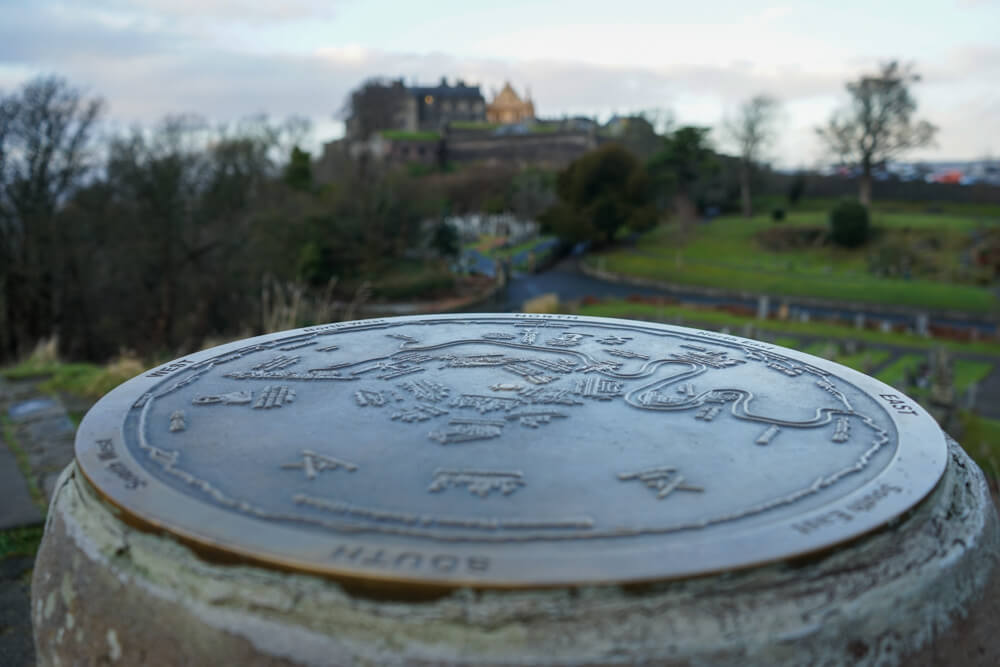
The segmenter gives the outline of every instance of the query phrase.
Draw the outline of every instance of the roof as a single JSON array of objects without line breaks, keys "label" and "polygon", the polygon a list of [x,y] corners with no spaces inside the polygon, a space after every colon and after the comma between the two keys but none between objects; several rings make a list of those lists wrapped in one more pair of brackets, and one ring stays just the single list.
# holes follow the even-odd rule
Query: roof
[{"label": "roof", "polygon": [[405,91],[417,97],[422,97],[428,95],[443,99],[470,99],[481,100],[483,98],[478,85],[474,86],[467,86],[464,82],[460,80],[453,86],[448,85],[446,80],[443,78],[441,84],[434,86],[421,86],[407,87]]},{"label": "roof", "polygon": [[516,93],[511,86],[509,82],[505,82],[503,89],[496,96],[493,102],[494,105],[500,104],[505,105],[523,105],[523,101]]}]

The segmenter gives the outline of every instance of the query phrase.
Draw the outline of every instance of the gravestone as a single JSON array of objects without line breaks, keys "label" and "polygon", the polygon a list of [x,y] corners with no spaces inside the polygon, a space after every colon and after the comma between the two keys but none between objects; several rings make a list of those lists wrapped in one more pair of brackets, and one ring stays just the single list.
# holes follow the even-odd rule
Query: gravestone
[{"label": "gravestone", "polygon": [[987,616],[996,611],[997,520],[982,473],[914,401],[862,373],[791,350],[730,335],[634,321],[551,315],[455,315],[342,322],[260,337],[207,350],[166,364],[112,391],[85,417],[77,434],[77,461],[61,477],[35,572],[32,607],[40,663],[67,664],[76,657],[148,664],[861,664],[934,664],[943,657],[993,665],[998,655]]},{"label": "gravestone", "polygon": [[766,295],[760,295],[758,298],[756,318],[758,319],[768,319],[770,312],[770,306],[769,297]]},{"label": "gravestone", "polygon": [[925,313],[920,313],[916,315],[914,328],[917,335],[925,337],[930,337],[929,324],[929,316]]}]

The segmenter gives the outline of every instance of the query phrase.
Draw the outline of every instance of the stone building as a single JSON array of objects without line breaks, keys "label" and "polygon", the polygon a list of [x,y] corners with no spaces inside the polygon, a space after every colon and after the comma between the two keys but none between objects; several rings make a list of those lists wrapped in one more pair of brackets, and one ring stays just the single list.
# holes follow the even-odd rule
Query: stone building
[{"label": "stone building", "polygon": [[346,120],[346,134],[352,141],[367,140],[375,133],[387,130],[394,130],[407,132],[438,131],[451,122],[485,122],[485,100],[478,86],[469,86],[459,79],[453,87],[443,78],[438,86],[406,86],[401,79],[390,81],[375,81],[367,83],[352,94],[351,113]]},{"label": "stone building", "polygon": [[405,129],[428,130],[438,130],[452,122],[481,122],[485,120],[485,101],[478,86],[468,86],[460,78],[454,86],[450,86],[444,77],[438,86],[430,87],[419,86],[405,88],[408,95],[405,109],[408,125]]},{"label": "stone building", "polygon": [[505,82],[503,89],[497,94],[492,102],[486,107],[486,118],[488,122],[502,124],[513,124],[525,121],[531,121],[535,119],[535,112],[533,103],[530,98],[530,94],[526,94],[526,99],[522,100],[513,89],[509,82]]},{"label": "stone building", "polygon": [[352,117],[348,119],[345,140],[327,144],[317,170],[330,179],[342,162],[366,157],[383,164],[498,164],[533,165],[560,168],[598,145],[597,123],[589,119],[537,120],[531,98],[522,99],[507,82],[490,104],[486,104],[478,86],[468,86],[460,79],[452,86],[443,78],[438,86],[406,86],[401,79],[369,82],[354,92]]}]

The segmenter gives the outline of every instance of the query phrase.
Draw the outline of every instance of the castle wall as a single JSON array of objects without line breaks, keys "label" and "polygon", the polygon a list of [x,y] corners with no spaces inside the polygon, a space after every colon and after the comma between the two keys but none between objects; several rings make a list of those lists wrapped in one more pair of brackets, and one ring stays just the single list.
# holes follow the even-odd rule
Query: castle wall
[{"label": "castle wall", "polygon": [[499,136],[478,136],[474,133],[450,133],[446,143],[446,159],[455,162],[506,162],[540,164],[561,166],[579,157],[596,146],[596,140],[589,133],[579,132],[558,132],[554,133]]}]

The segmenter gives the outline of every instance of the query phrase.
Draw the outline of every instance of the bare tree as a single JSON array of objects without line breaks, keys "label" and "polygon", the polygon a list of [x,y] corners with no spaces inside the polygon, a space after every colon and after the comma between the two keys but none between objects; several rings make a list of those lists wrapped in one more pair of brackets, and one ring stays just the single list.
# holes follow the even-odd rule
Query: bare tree
[{"label": "bare tree", "polygon": [[300,115],[291,115],[284,120],[280,125],[281,139],[279,147],[284,158],[290,154],[293,148],[297,147],[303,150],[311,138],[313,130],[313,123],[308,117]]},{"label": "bare tree", "polygon": [[250,117],[227,127],[212,128],[203,118],[190,115],[169,116],[151,130],[136,129],[109,142],[105,181],[114,196],[114,216],[119,226],[115,265],[131,274],[131,291],[117,303],[119,308],[130,307],[130,320],[140,323],[147,343],[162,350],[193,346],[239,304],[245,305],[245,284],[253,281],[241,255],[246,255],[256,212],[260,211],[276,172],[271,155],[281,130],[261,117]]},{"label": "bare tree", "polygon": [[846,83],[846,88],[851,97],[849,106],[834,113],[826,125],[816,128],[818,135],[832,153],[845,165],[861,167],[859,201],[866,206],[871,203],[872,169],[884,166],[887,161],[910,149],[931,145],[937,128],[926,121],[912,119],[917,105],[909,90],[909,85],[921,80],[910,65],[902,66],[896,60],[881,64],[879,73],[862,75],[858,80]]},{"label": "bare tree", "polygon": [[0,98],[0,309],[0,354],[16,354],[39,339],[58,330],[64,300],[60,285],[66,283],[60,275],[73,269],[64,262],[67,246],[65,231],[54,222],[57,209],[82,182],[90,165],[90,137],[103,103],[98,99],[89,99],[59,77],[40,77],[28,82],[17,92]]},{"label": "bare tree", "polygon": [[730,141],[738,147],[740,159],[740,182],[742,210],[744,217],[752,217],[751,176],[754,168],[761,160],[763,150],[772,143],[776,135],[776,124],[779,106],[778,100],[766,95],[757,95],[741,105],[735,116],[727,118],[723,124],[723,131]]}]

